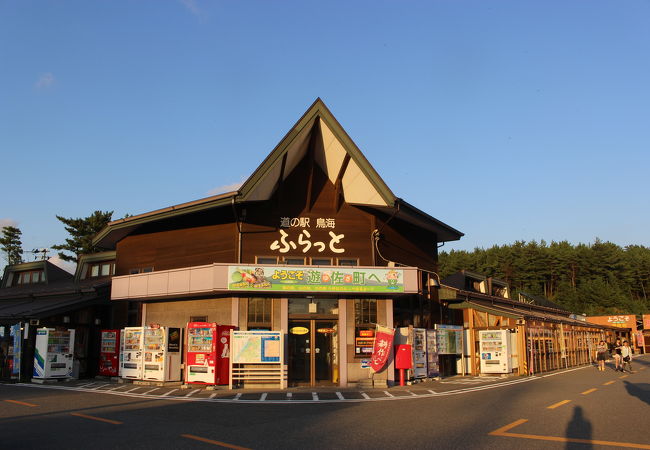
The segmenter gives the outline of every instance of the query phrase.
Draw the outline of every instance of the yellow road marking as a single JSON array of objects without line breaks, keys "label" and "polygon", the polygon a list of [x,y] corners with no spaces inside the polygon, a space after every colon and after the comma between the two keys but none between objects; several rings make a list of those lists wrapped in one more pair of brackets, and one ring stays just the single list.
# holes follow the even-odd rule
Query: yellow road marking
[{"label": "yellow road marking", "polygon": [[239,450],[251,450],[248,448],[234,445],[222,442],[201,437],[189,434],[182,434],[181,436],[186,438],[195,440],[223,447]]},{"label": "yellow road marking", "polygon": [[515,433],[506,432],[509,430],[519,425],[528,421],[527,419],[519,419],[519,420],[491,432],[488,435],[529,439],[560,442],[567,442],[588,444],[595,445],[604,445],[608,446],[632,448],[646,449],[650,449],[650,445],[646,444],[642,444],[619,442],[585,439],[561,437],[555,436],[547,436]]},{"label": "yellow road marking", "polygon": [[593,388],[588,390],[587,390],[581,393],[583,395],[587,395],[597,390],[597,388]]},{"label": "yellow road marking", "polygon": [[554,409],[565,404],[570,403],[571,400],[563,400],[547,407],[547,409]]},{"label": "yellow road marking", "polygon": [[627,373],[626,375],[623,375],[618,378],[621,379],[628,377]]},{"label": "yellow road marking", "polygon": [[610,380],[612,381],[609,381],[605,383],[602,384],[604,385],[609,385],[615,383],[615,380]]},{"label": "yellow road marking", "polygon": [[123,422],[92,416],[80,413],[70,413],[71,415],[84,418],[113,424],[117,425],[119,424],[123,424]]},{"label": "yellow road marking", "polygon": [[5,400],[3,401],[8,402],[25,406],[32,407],[36,407],[40,405],[25,402],[14,400]]}]

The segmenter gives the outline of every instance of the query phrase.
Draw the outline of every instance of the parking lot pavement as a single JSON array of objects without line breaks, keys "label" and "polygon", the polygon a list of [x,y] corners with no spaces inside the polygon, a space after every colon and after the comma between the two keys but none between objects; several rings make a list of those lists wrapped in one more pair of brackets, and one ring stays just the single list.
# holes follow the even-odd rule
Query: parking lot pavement
[{"label": "parking lot pavement", "polygon": [[446,395],[451,395],[510,384],[532,381],[537,377],[499,376],[455,376],[447,378],[423,380],[404,386],[381,387],[366,389],[354,387],[347,388],[334,386],[329,387],[291,387],[287,389],[230,389],[226,386],[209,386],[197,384],[184,385],[178,382],[171,383],[149,382],[102,378],[81,380],[71,380],[40,384],[25,383],[20,385],[53,389],[61,389],[95,393],[166,400],[255,403],[286,403],[353,402],[388,400],[401,400]]}]

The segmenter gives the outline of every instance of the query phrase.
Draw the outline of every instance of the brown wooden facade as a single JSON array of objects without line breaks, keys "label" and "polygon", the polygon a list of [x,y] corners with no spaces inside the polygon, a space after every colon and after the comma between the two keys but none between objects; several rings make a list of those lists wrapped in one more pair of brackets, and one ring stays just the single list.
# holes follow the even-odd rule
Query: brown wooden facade
[{"label": "brown wooden facade", "polygon": [[[415,290],[410,294],[337,292],[245,293],[226,291],[205,293],[163,294],[143,298],[125,297],[132,302],[142,302],[141,315],[136,325],[154,322],[169,326],[182,326],[197,317],[244,329],[262,324],[287,333],[294,323],[329,323],[337,329],[337,340],[330,350],[338,359],[329,381],[335,384],[347,385],[367,376],[367,369],[362,369],[355,335],[364,314],[359,305],[375,305],[371,317],[377,324],[388,326],[407,324],[430,325],[442,317],[435,290],[429,288],[427,271],[437,271],[437,244],[462,237],[461,233],[394,196],[321,101],[317,100],[243,186],[237,191],[112,222],[95,239],[96,245],[116,251],[115,286],[131,277],[145,283],[161,273],[171,274],[215,263],[304,267],[323,266],[334,272],[341,266],[366,267],[414,267],[422,269]],[[301,310],[308,302],[318,302],[331,306],[327,311],[315,313]],[[269,299],[268,321],[253,317],[252,309],[268,307],[259,297]],[[390,366],[376,377],[387,382],[394,378]]]}]

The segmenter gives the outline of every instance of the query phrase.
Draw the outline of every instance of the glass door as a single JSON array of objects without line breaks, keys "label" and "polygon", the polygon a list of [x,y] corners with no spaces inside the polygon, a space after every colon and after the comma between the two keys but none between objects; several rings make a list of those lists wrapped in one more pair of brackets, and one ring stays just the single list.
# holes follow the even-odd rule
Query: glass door
[{"label": "glass door", "polygon": [[289,321],[288,347],[289,357],[289,380],[292,384],[303,385],[311,385],[311,346],[312,342],[311,337],[312,325],[313,320],[295,321]]},{"label": "glass door", "polygon": [[313,386],[330,385],[338,383],[338,320],[324,320],[312,319],[310,320],[290,320],[289,325],[288,345],[289,349],[289,380],[291,384]]}]

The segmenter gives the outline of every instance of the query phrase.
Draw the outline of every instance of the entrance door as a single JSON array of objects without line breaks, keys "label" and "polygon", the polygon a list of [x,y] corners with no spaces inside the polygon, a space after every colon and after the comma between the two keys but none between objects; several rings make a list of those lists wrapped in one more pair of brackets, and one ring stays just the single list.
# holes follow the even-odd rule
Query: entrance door
[{"label": "entrance door", "polygon": [[295,385],[302,385],[315,386],[330,385],[338,383],[338,347],[337,343],[338,333],[338,320],[322,320],[312,319],[310,320],[290,320],[289,325],[288,345],[289,349],[289,382]]}]

